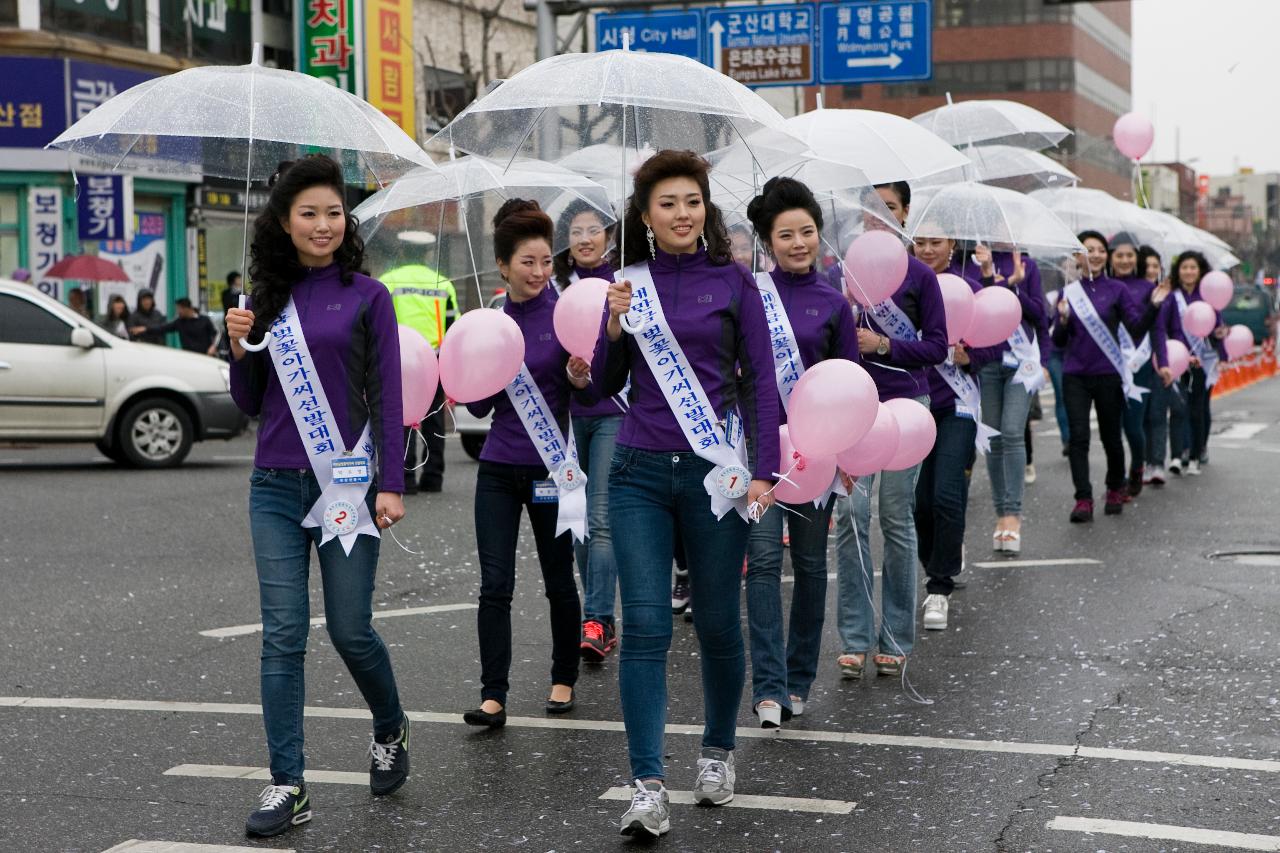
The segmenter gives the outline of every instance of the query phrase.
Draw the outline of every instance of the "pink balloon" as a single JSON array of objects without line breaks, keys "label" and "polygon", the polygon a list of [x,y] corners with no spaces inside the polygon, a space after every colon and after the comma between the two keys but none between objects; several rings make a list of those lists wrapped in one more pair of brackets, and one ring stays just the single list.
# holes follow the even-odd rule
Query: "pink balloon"
[{"label": "pink balloon", "polygon": [[833,482],[836,471],[836,461],[834,456],[812,457],[805,456],[795,449],[791,441],[787,424],[780,427],[780,441],[781,455],[777,472],[785,474],[787,479],[779,479],[773,493],[776,499],[787,503],[800,504],[812,501],[824,494]]},{"label": "pink balloon", "polygon": [[1182,317],[1182,324],[1185,331],[1194,336],[1203,338],[1211,334],[1216,325],[1216,314],[1212,306],[1203,301],[1198,301],[1189,305]]},{"label": "pink balloon", "polygon": [[402,390],[403,426],[417,426],[427,413],[436,393],[439,379],[439,369],[436,355],[424,337],[417,331],[405,325],[398,325],[400,347]]},{"label": "pink balloon", "polygon": [[975,293],[965,279],[952,273],[942,273],[937,276],[943,299],[947,326],[948,343],[953,345],[959,342],[971,325],[975,311]]},{"label": "pink balloon", "polygon": [[599,333],[609,282],[599,278],[582,279],[566,288],[558,297],[553,314],[553,325],[558,341],[570,354],[588,361],[592,358]]},{"label": "pink balloon", "polygon": [[910,398],[898,398],[886,401],[883,405],[892,409],[899,427],[899,445],[894,455],[884,466],[885,471],[899,471],[908,469],[922,462],[930,452],[936,440],[936,424],[931,413],[927,407]]},{"label": "pink balloon", "polygon": [[1251,353],[1254,346],[1254,337],[1252,331],[1246,326],[1242,324],[1237,324],[1232,326],[1223,342],[1228,360],[1235,360]]},{"label": "pink balloon", "polygon": [[837,463],[840,469],[851,476],[865,476],[873,474],[883,469],[896,453],[900,441],[898,421],[892,409],[881,402],[878,407],[873,425],[861,441],[837,455]]},{"label": "pink balloon", "polygon": [[441,349],[439,363],[440,378],[446,395],[455,402],[468,403],[484,399],[500,392],[514,379],[523,363],[525,348],[523,336],[516,322],[500,310],[482,308],[467,312],[453,324],[446,334]]},{"label": "pink balloon", "polygon": [[846,359],[828,359],[808,368],[797,383],[791,394],[788,413],[791,440],[801,453],[815,458],[834,455],[858,442],[874,423],[878,395],[874,382],[862,367]]},{"label": "pink balloon", "polygon": [[1190,363],[1190,352],[1181,341],[1171,338],[1166,341],[1168,365],[1175,380],[1179,378],[1188,368]]},{"label": "pink balloon", "polygon": [[854,240],[846,254],[844,275],[846,288],[856,301],[868,308],[890,298],[904,282],[908,266],[908,255],[901,241],[893,233],[882,230],[872,230],[864,233]]},{"label": "pink balloon", "polygon": [[990,286],[983,289],[974,296],[975,308],[972,322],[963,336],[965,343],[972,347],[988,347],[998,345],[1009,338],[1022,319],[1022,307],[1016,295],[1009,289],[1003,286]]},{"label": "pink balloon", "polygon": [[1113,127],[1113,136],[1117,149],[1127,157],[1133,160],[1140,160],[1151,148],[1154,138],[1154,129],[1151,122],[1144,116],[1135,112],[1130,112],[1118,118]]},{"label": "pink balloon", "polygon": [[1224,310],[1230,302],[1234,294],[1234,284],[1230,276],[1222,271],[1212,271],[1204,276],[1200,283],[1200,294],[1202,299],[1219,312]]}]

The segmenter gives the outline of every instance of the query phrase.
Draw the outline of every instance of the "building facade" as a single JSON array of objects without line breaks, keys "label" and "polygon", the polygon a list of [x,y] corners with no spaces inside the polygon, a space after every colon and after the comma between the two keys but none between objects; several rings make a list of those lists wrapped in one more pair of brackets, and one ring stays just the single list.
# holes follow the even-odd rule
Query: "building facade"
[{"label": "building facade", "polygon": [[[1041,0],[934,0],[933,77],[927,81],[822,87],[825,106],[880,110],[910,117],[945,104],[948,92],[956,100],[999,98],[1020,101],[1046,113],[1076,132],[1056,149],[1048,152],[1076,172],[1087,186],[1106,190],[1120,198],[1133,198],[1132,164],[1115,149],[1109,135],[1116,118],[1131,109],[1131,9],[1128,1],[1056,4]],[[816,105],[816,88],[807,98],[807,109]]]}]

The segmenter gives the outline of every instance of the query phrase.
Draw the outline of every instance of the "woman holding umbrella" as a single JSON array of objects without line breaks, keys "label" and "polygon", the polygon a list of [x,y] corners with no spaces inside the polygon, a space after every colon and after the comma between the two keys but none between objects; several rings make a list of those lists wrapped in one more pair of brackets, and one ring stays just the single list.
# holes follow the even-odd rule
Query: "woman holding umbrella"
[{"label": "woman holding umbrella", "polygon": [[[817,669],[826,601],[828,526],[835,495],[829,493],[816,502],[785,504],[794,580],[788,635],[784,633],[781,593],[784,512],[767,513],[751,530],[748,548],[747,598],[752,666],[752,706],[763,728],[778,728],[784,720],[802,713]],[[789,395],[800,372],[827,358],[840,358],[860,362],[857,330],[849,302],[820,278],[817,267],[823,224],[822,210],[806,185],[789,177],[774,177],[766,183],[761,194],[751,201],[746,212],[776,267],[756,276],[762,295],[767,297],[766,316],[776,311],[770,326],[785,332],[773,336],[775,378],[780,399],[779,419],[785,423]]]},{"label": "woman holding umbrella", "polygon": [[[588,539],[573,546],[583,589],[583,617],[580,642],[581,657],[588,662],[600,664],[617,645],[614,613],[617,584],[617,573],[608,519],[608,471],[624,409],[619,397],[610,397],[590,405],[570,400],[571,421],[581,466],[587,475]],[[555,256],[553,284],[560,293],[581,279],[598,278],[612,283],[614,269],[607,256],[611,230],[596,207],[584,201],[575,201],[567,205],[557,224],[560,242],[567,242],[569,247]]]},{"label": "woman holding umbrella", "polygon": [[[244,413],[261,416],[249,496],[251,533],[259,583],[262,615],[261,695],[272,777],[245,826],[248,835],[275,836],[311,818],[311,804],[304,778],[304,660],[310,627],[308,578],[310,549],[316,547],[321,570],[327,631],[373,715],[369,786],[374,795],[388,795],[403,785],[409,774],[408,730],[387,648],[370,623],[381,530],[403,518],[401,377],[397,327],[390,294],[383,284],[360,273],[364,249],[345,202],[341,167],[327,156],[313,155],[279,168],[266,207],[255,223],[250,274],[253,283],[252,310],[230,309],[226,320],[231,346],[231,394]],[[248,353],[241,343],[254,330],[273,329],[268,350]]]},{"label": "woman holding umbrella", "polygon": [[[778,397],[773,372],[760,368],[773,362],[762,300],[748,271],[731,261],[729,239],[717,207],[710,203],[709,165],[692,152],[663,150],[639,167],[625,217],[624,280],[612,286],[591,373],[603,396],[620,392],[630,376],[631,405],[624,419],[610,471],[610,515],[624,616],[620,658],[620,691],[635,790],[620,827],[623,835],[659,836],[670,829],[669,799],[664,785],[663,746],[667,708],[666,661],[673,633],[667,597],[675,534],[679,530],[689,562],[694,622],[700,644],[705,724],[693,796],[699,804],[720,805],[733,800],[735,725],[746,672],[739,609],[739,588],[748,535],[747,516],[759,517],[771,504],[773,468],[779,458]],[[747,460],[744,441],[750,441],[753,459]]]},{"label": "woman holding umbrella", "polygon": [[1137,301],[1125,285],[1107,276],[1108,245],[1106,238],[1097,231],[1085,231],[1077,235],[1086,250],[1087,277],[1065,285],[1059,299],[1053,330],[1054,342],[1065,349],[1063,386],[1069,421],[1069,455],[1076,502],[1070,515],[1071,523],[1092,522],[1094,506],[1092,487],[1089,477],[1090,408],[1096,409],[1099,433],[1107,458],[1105,513],[1118,516],[1123,510],[1126,483],[1122,423],[1126,399],[1137,399],[1142,392],[1133,384],[1133,377],[1118,336],[1122,327],[1136,340],[1145,335],[1155,319],[1159,296],[1154,294],[1144,302]]}]

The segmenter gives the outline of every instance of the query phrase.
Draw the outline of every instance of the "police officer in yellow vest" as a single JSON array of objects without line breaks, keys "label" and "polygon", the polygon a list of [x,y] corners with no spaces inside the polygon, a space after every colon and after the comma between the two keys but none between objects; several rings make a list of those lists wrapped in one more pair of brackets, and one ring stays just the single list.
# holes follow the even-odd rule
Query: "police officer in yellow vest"
[{"label": "police officer in yellow vest", "polygon": [[[390,290],[398,322],[419,332],[437,353],[446,331],[458,315],[456,291],[452,282],[427,266],[414,264],[398,267],[383,274],[380,279]],[[410,446],[405,461],[405,494],[442,491],[445,461],[444,456],[444,440],[445,422],[443,410],[444,397],[442,389],[437,389],[437,395],[431,406],[432,416],[422,421],[421,428],[427,444],[427,457],[420,471],[415,471],[420,443],[416,438],[411,442],[406,428],[406,443]]]}]

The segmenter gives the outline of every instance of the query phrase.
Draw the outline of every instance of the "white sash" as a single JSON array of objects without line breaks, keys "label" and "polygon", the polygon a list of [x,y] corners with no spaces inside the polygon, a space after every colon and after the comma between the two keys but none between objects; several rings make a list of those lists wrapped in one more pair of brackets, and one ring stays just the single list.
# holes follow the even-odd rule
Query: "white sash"
[{"label": "white sash", "polygon": [[1035,393],[1044,387],[1046,381],[1040,358],[1040,353],[1034,332],[1029,338],[1020,322],[1008,340],[1010,351],[1017,363],[1014,382],[1021,384],[1027,389],[1028,393]]},{"label": "white sash", "polygon": [[1147,363],[1151,360],[1153,351],[1149,334],[1143,337],[1141,343],[1135,344],[1127,329],[1122,325],[1119,330],[1119,341],[1129,367],[1130,371],[1135,374]]},{"label": "white sash", "polygon": [[1112,335],[1084,290],[1082,283],[1077,281],[1064,286],[1063,293],[1071,309],[1122,380],[1122,384],[1126,398],[1141,402],[1142,398],[1149,390],[1135,384],[1128,362],[1117,338]]},{"label": "white sash", "polygon": [[756,273],[756,282],[760,291],[769,330],[777,386],[784,409],[789,410],[789,398],[805,369],[798,350],[798,344],[780,295],[769,272]]},{"label": "white sash", "polygon": [[[977,425],[975,445],[978,451],[985,454],[989,451],[991,438],[1000,434],[998,430],[987,425],[982,421],[980,389],[974,379],[949,360],[941,364],[935,365],[935,369],[951,388],[958,398],[957,415],[973,417]],[[871,311],[879,326],[894,340],[918,340],[919,335],[912,322],[890,298],[873,307]]]},{"label": "white sash", "polygon": [[588,534],[586,516],[586,476],[578,464],[578,457],[572,433],[567,442],[552,412],[526,365],[522,364],[519,372],[505,390],[521,423],[556,485],[558,494],[557,537],[568,529],[577,541],[584,541]]},{"label": "white sash", "polygon": [[[1184,326],[1183,332],[1189,343],[1192,354],[1199,359],[1206,376],[1206,387],[1213,387],[1219,379],[1219,358],[1217,352],[1205,339],[1197,337],[1187,332]],[[1178,309],[1180,322],[1188,306],[1183,292],[1179,287],[1174,293]]]},{"label": "white sash", "polygon": [[749,521],[746,496],[752,476],[748,470],[740,419],[732,412],[727,413],[724,422],[720,422],[698,377],[667,322],[648,264],[643,262],[624,269],[621,276],[632,283],[632,297],[629,315],[639,321],[633,325],[643,330],[636,335],[637,343],[654,378],[661,386],[668,405],[694,453],[715,466],[704,479],[704,487],[711,498],[711,509],[718,519],[735,509],[744,520]]},{"label": "white sash", "polygon": [[334,483],[333,478],[333,461],[352,454],[343,447],[343,440],[312,358],[292,298],[271,326],[270,354],[280,384],[311,466],[322,492],[302,523],[303,528],[320,527],[323,531],[321,546],[337,536],[346,554],[350,555],[357,537],[362,534],[380,538],[380,532],[364,505],[365,497],[372,483],[376,464],[376,456],[369,423],[363,429],[356,446],[368,461],[368,481],[360,483]]}]

